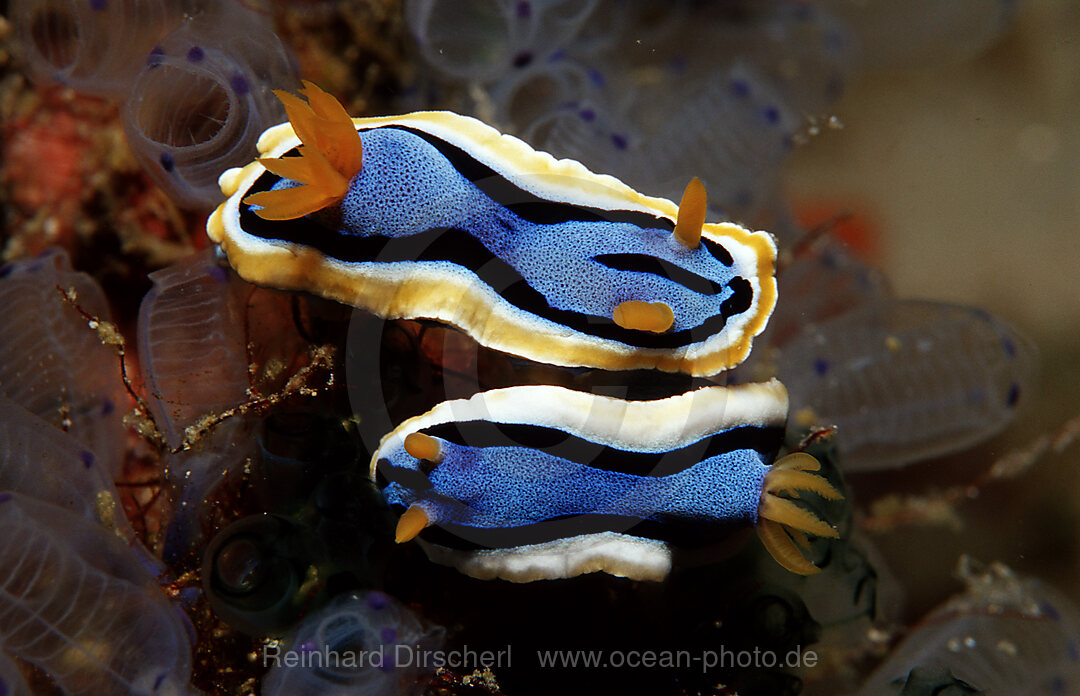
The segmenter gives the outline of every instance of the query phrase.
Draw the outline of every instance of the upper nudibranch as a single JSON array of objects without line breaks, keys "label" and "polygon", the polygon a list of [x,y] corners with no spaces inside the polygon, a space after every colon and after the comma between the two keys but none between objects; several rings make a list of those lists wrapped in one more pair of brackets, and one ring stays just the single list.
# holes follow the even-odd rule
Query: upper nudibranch
[{"label": "upper nudibranch", "polygon": [[749,231],[732,223],[705,223],[706,193],[698,180],[691,181],[680,207],[665,199],[644,196],[610,176],[594,174],[574,160],[558,160],[471,118],[447,112],[422,112],[392,117],[348,119],[339,103],[310,83],[305,84],[309,104],[283,94],[291,122],[268,129],[259,140],[260,160],[224,173],[219,182],[228,199],[209,218],[207,230],[242,277],[257,284],[313,293],[365,309],[383,317],[432,319],[454,325],[488,347],[553,365],[592,367],[613,370],[655,368],[705,377],[741,363],[776,305],[775,244],[769,233]]},{"label": "upper nudibranch", "polygon": [[371,473],[394,510],[401,514],[396,535],[398,543],[420,536],[429,558],[481,579],[500,578],[517,582],[568,577],[597,570],[641,580],[664,580],[672,564],[670,544],[697,546],[753,524],[772,556],[788,570],[805,575],[819,571],[797,548],[807,546],[806,534],[836,538],[837,530],[781,493],[797,498],[804,491],[839,500],[841,494],[816,472],[820,464],[810,455],[798,452],[772,463],[782,441],[787,410],[787,392],[778,381],[729,387],[712,386],[657,401],[629,401],[544,385],[521,386],[482,392],[467,400],[448,401],[404,423],[385,437],[371,459]]}]

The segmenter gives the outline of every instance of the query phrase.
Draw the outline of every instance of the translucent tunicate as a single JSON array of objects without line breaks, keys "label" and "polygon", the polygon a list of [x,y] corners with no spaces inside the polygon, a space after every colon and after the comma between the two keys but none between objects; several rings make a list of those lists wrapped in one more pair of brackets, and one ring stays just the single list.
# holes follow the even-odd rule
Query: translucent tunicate
[{"label": "translucent tunicate", "polygon": [[[891,295],[891,289],[884,275],[846,252],[838,243],[825,235],[808,249],[800,249],[790,261],[782,258],[777,275],[779,301],[763,333],[755,341],[754,349],[746,361],[737,368],[738,381],[760,381],[777,375],[777,359],[786,344],[811,327],[842,315],[859,307],[883,300]],[[786,236],[792,239],[788,246],[797,248],[809,232],[799,230]],[[779,248],[784,249],[785,245],[782,239]]]},{"label": "translucent tunicate", "polygon": [[888,625],[898,618],[903,602],[903,592],[898,581],[890,571],[884,559],[868,539],[857,534],[837,540],[816,539],[812,544],[812,556],[823,572],[812,576],[798,576],[778,570],[778,566],[766,566],[761,574],[772,582],[797,592],[814,619],[833,630],[832,640],[841,640],[843,635],[850,643],[857,643],[868,627],[875,625]]},{"label": "translucent tunicate", "polygon": [[769,321],[764,338],[768,345],[782,347],[807,327],[825,322],[864,305],[887,298],[892,294],[888,282],[881,272],[849,254],[841,245],[827,238],[813,248],[799,254],[788,263],[783,263],[777,274],[779,301]]},{"label": "translucent tunicate", "polygon": [[[637,150],[643,141],[634,128],[622,117],[604,89],[606,82],[603,71],[562,50],[555,50],[560,44],[544,44],[543,48],[527,49],[522,45],[514,49],[518,54],[530,58],[495,72],[489,93],[493,121],[523,138],[536,148],[560,157],[571,157],[600,173],[617,173],[627,170],[638,158]],[[570,40],[581,27],[582,20],[592,14],[593,2],[535,2],[518,4],[529,7],[526,21],[559,24],[561,40]]]},{"label": "translucent tunicate", "polygon": [[0,313],[0,393],[46,421],[75,437],[96,455],[105,471],[114,475],[118,472],[123,452],[125,432],[122,422],[122,410],[126,400],[117,356],[113,348],[104,344],[96,329],[104,329],[101,324],[91,326],[75,305],[102,320],[110,318],[104,292],[95,281],[85,274],[72,271],[67,254],[54,248],[33,259],[16,261],[0,267],[0,306],[19,309]]},{"label": "translucent tunicate", "polygon": [[[791,148],[791,137],[802,121],[786,105],[781,95],[751,65],[739,64],[714,72],[689,92],[692,96],[671,107],[653,130],[645,131],[638,123],[641,115],[625,116],[613,104],[608,91],[593,83],[596,72],[565,57],[508,78],[492,89],[498,113],[533,145],[558,157],[576,158],[595,171],[612,174],[638,189],[678,200],[688,181],[696,175],[705,183],[711,205],[735,218],[744,217],[763,204],[775,187],[780,165]],[[632,104],[625,111],[631,113],[641,110]]]},{"label": "translucent tunicate", "polygon": [[323,561],[320,541],[305,528],[282,517],[264,514],[244,518],[226,527],[207,546],[202,566],[203,587],[214,613],[235,629],[251,635],[282,635],[299,619],[310,604],[302,597],[301,587],[307,571]]},{"label": "translucent tunicate", "polygon": [[104,525],[129,540],[134,536],[121,507],[110,473],[103,469],[95,454],[75,440],[8,399],[0,396],[0,491],[17,492],[64,508],[82,517]]},{"label": "translucent tunicate", "polygon": [[815,3],[786,0],[764,2],[752,1],[732,4],[735,8],[741,4],[746,19],[729,22],[724,38],[725,50],[736,60],[753,64],[781,95],[790,108],[804,114],[819,114],[840,96],[851,67],[853,49],[846,26]]},{"label": "translucent tunicate", "polygon": [[[972,571],[971,562],[963,559],[960,566],[966,570],[967,590],[931,612],[918,623],[881,666],[876,669],[859,691],[857,696],[881,696],[899,694],[991,693],[1022,696],[1075,694],[1080,688],[1080,617],[1075,606],[1062,594],[1035,579],[1019,577],[1000,564]],[[968,690],[961,690],[957,684],[965,684]]]},{"label": "translucent tunicate", "polygon": [[218,265],[214,252],[209,249],[149,275],[155,285],[143,299],[138,320],[138,341],[141,369],[148,404],[169,447],[176,449],[188,438],[187,447],[167,455],[165,465],[171,486],[173,510],[165,536],[164,555],[167,562],[175,562],[203,543],[203,525],[207,502],[228,473],[241,466],[256,454],[253,419],[243,416],[230,417],[204,432],[198,430],[219,414],[248,400],[249,374],[247,348],[247,301],[254,288],[238,278],[234,272]]},{"label": "translucent tunicate", "polygon": [[521,68],[546,59],[576,33],[597,4],[597,0],[467,0],[451,3],[433,0],[410,0],[406,5],[406,19],[423,56],[431,65],[455,78],[481,81],[498,78],[515,68]]},{"label": "translucent tunicate", "polygon": [[246,400],[249,383],[245,325],[246,301],[253,287],[238,278],[233,271],[220,266],[213,251],[207,250],[149,275],[154,285],[141,304],[138,325],[138,341],[140,364],[151,410],[170,447],[180,446],[186,429],[206,417],[238,405]]},{"label": "translucent tunicate", "polygon": [[597,3],[595,10],[589,17],[573,40],[572,49],[576,56],[586,55],[595,57],[609,51],[622,51],[626,56],[627,37],[632,36],[631,42],[636,46],[646,47],[651,51],[656,45],[672,39],[685,40],[686,36],[683,30],[694,11],[694,0],[616,0]]},{"label": "translucent tunicate", "polygon": [[255,142],[267,127],[285,121],[284,109],[271,90],[297,88],[296,69],[289,52],[269,26],[265,17],[234,2],[225,2],[189,20],[167,36],[146,55],[123,108],[125,131],[131,149],[146,171],[179,205],[195,208],[211,208],[223,199],[217,181],[224,170],[247,163],[256,157]]},{"label": "translucent tunicate", "polygon": [[561,158],[572,158],[585,164],[589,169],[598,173],[615,173],[628,171],[640,155],[643,139],[640,134],[624,119],[617,118],[597,101],[587,100],[566,102],[532,121],[523,134],[524,138],[538,148]]},{"label": "translucent tunicate", "polygon": [[190,693],[191,645],[182,614],[165,597],[132,549],[101,527],[63,509],[11,493],[0,493],[0,526],[6,538],[0,553],[0,648],[48,672],[67,693],[79,696],[179,696]]},{"label": "translucent tunicate", "polygon": [[530,138],[530,132],[537,120],[562,107],[571,106],[588,99],[592,92],[597,89],[595,72],[586,65],[565,56],[558,56],[517,71],[501,80],[492,88],[491,97],[496,107],[495,121],[513,127],[536,147],[543,147]]},{"label": "translucent tunicate", "polygon": [[[455,77],[476,79],[498,75],[509,61],[512,49],[506,17],[500,4],[478,0],[468,0],[451,5],[429,0],[414,0],[406,3],[406,19],[425,59],[435,67]],[[448,23],[440,14],[445,11],[450,16],[459,18],[459,22]]]},{"label": "translucent tunicate", "polygon": [[843,20],[851,29],[857,43],[862,66],[869,69],[927,66],[970,59],[988,47],[1008,30],[1019,3],[1014,0],[954,0],[947,2],[932,0],[915,0],[899,3],[880,0],[825,0],[823,6]]},{"label": "translucent tunicate", "polygon": [[241,416],[227,419],[199,438],[194,447],[167,455],[165,465],[171,489],[172,514],[165,535],[163,556],[166,563],[173,563],[205,546],[204,527],[206,520],[215,508],[214,495],[218,488],[229,481],[229,475],[243,469],[257,454],[256,432],[258,420],[251,416]]},{"label": "translucent tunicate", "polygon": [[15,29],[15,45],[25,64],[25,69],[36,82],[64,84],[82,93],[118,98],[126,94],[132,80],[143,64],[146,55],[163,35],[180,22],[183,2],[177,0],[13,0],[7,17]]},{"label": "translucent tunicate", "polygon": [[[735,219],[744,219],[763,203],[775,185],[780,165],[790,149],[792,136],[802,121],[800,116],[791,110],[781,95],[751,64],[737,63],[727,69],[712,73],[680,108],[672,113],[649,139],[642,161],[649,163],[647,177],[654,182],[650,190],[677,199],[690,177],[699,176],[706,186],[710,202]],[[636,185],[633,176],[626,183]],[[637,178],[647,176],[642,170]]]},{"label": "translucent tunicate", "polygon": [[779,376],[789,390],[792,418],[797,425],[838,425],[837,444],[842,468],[850,471],[889,468],[963,449],[998,432],[1012,419],[1021,398],[1032,387],[1036,358],[1035,347],[1012,327],[983,310],[934,302],[885,299],[808,327],[779,351]]},{"label": "translucent tunicate", "polygon": [[30,689],[17,665],[6,655],[0,651],[0,696],[32,696]]},{"label": "translucent tunicate", "polygon": [[340,596],[319,611],[304,619],[287,646],[278,648],[278,653],[268,650],[266,655],[272,667],[263,680],[263,695],[268,696],[413,696],[421,694],[434,672],[432,652],[441,648],[444,635],[443,628],[427,626],[408,609],[382,592],[372,591]]},{"label": "translucent tunicate", "polygon": [[761,216],[776,215],[779,168],[793,145],[805,136],[804,128],[840,96],[850,67],[852,49],[844,25],[812,3],[787,1],[704,3],[645,0],[606,2],[485,2],[449,3],[415,0],[407,5],[407,17],[423,58],[440,73],[453,109],[469,110],[554,155],[580,160],[595,171],[612,174],[641,191],[678,200],[687,182],[696,175],[706,184],[713,213],[752,224]]}]

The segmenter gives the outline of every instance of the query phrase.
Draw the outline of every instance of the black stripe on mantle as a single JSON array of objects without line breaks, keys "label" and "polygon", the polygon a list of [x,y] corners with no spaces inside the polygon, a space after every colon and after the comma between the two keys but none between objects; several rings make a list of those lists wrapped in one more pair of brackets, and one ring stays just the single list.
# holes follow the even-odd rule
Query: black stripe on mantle
[{"label": "black stripe on mantle", "polygon": [[664,452],[636,452],[603,445],[551,427],[527,424],[504,424],[481,420],[438,424],[418,431],[459,445],[477,448],[498,447],[523,447],[542,451],[569,461],[605,471],[641,476],[665,476],[679,473],[708,458],[735,450],[755,450],[765,463],[772,461],[782,443],[784,427],[738,426],[676,449]]}]

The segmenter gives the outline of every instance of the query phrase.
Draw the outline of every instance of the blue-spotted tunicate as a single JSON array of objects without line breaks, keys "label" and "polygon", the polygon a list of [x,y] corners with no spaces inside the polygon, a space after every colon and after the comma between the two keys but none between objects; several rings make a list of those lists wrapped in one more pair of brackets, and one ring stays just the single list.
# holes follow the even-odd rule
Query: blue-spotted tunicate
[{"label": "blue-spotted tunicate", "polygon": [[14,0],[7,15],[15,30],[15,46],[27,73],[37,82],[62,84],[84,93],[119,98],[126,94],[146,55],[161,37],[180,22],[184,9],[184,2],[176,0]]},{"label": "blue-spotted tunicate", "polygon": [[169,602],[136,552],[105,528],[54,505],[37,501],[17,493],[0,492],[0,526],[7,540],[0,551],[0,646],[3,650],[46,671],[67,693],[80,696],[183,696],[190,694],[191,642],[183,614]]},{"label": "blue-spotted tunicate", "polygon": [[134,534],[119,504],[119,498],[109,472],[103,467],[96,454],[76,440],[8,399],[0,395],[0,491],[18,492],[42,501],[57,505],[96,523],[101,523],[130,541]]},{"label": "blue-spotted tunicate", "polygon": [[1035,346],[1011,326],[981,309],[933,302],[884,298],[820,323],[808,325],[803,332],[779,349],[778,375],[788,388],[794,422],[804,425],[836,425],[841,467],[851,471],[894,467],[963,449],[1000,431],[1012,419],[1021,400],[1033,385],[1036,359]]},{"label": "blue-spotted tunicate", "polygon": [[[94,454],[99,465],[109,475],[116,476],[121,463],[125,432],[121,417],[125,396],[117,354],[113,347],[104,343],[109,339],[100,333],[109,317],[109,307],[101,287],[89,275],[73,271],[65,251],[50,249],[36,258],[12,262],[0,268],[0,306],[15,307],[20,310],[0,313],[0,393],[57,428],[65,430]],[[87,320],[87,316],[97,317],[97,322]]]},{"label": "blue-spotted tunicate", "polygon": [[676,199],[692,176],[699,176],[706,184],[715,213],[748,223],[768,208],[778,207],[776,192],[779,169],[795,141],[820,128],[821,117],[841,93],[852,63],[850,41],[845,26],[815,4],[789,1],[705,3],[657,1],[595,3],[584,0],[549,0],[461,3],[462,8],[428,0],[406,2],[406,17],[422,58],[435,70],[419,79],[439,85],[445,107],[472,113],[520,136],[542,151],[579,160],[595,171],[612,174],[639,190]]},{"label": "blue-spotted tunicate", "polygon": [[256,156],[255,143],[265,128],[285,120],[284,110],[271,90],[296,88],[296,69],[289,51],[273,32],[265,17],[235,2],[223,2],[187,20],[144,55],[141,69],[135,78],[122,111],[128,143],[142,166],[178,205],[195,208],[210,208],[222,199],[216,180],[226,169],[246,163]]},{"label": "blue-spotted tunicate", "polygon": [[968,588],[923,617],[891,654],[869,677],[856,696],[996,693],[1023,696],[1074,694],[1080,686],[1080,614],[1070,599],[1037,579],[1019,576],[1000,563],[981,569],[965,557],[960,564]]}]

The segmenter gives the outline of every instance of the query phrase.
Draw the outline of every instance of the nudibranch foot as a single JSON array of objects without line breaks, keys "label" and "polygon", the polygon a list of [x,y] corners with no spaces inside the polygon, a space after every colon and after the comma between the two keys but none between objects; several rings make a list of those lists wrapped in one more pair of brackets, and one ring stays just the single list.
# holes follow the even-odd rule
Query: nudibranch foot
[{"label": "nudibranch foot", "polygon": [[[710,544],[762,518],[761,503],[795,505],[774,495],[787,489],[827,491],[827,484],[784,476],[769,489],[770,465],[782,443],[787,407],[786,389],[777,381],[726,387],[713,385],[664,399],[632,401],[546,385],[519,386],[482,392],[469,399],[443,402],[427,413],[408,420],[384,438],[372,458],[371,473],[392,508],[402,514],[396,536],[398,542],[419,538],[430,558],[478,577],[497,577],[520,582],[598,571],[639,579],[661,580],[670,565],[671,547]],[[776,471],[809,476],[805,462],[796,461]],[[812,514],[792,525],[823,535],[825,524],[811,525]],[[781,508],[768,514],[786,523],[796,516]]]},{"label": "nudibranch foot", "polygon": [[309,82],[302,98],[282,93],[290,122],[267,130],[259,139],[260,158],[242,169],[226,171],[218,181],[228,198],[209,218],[206,229],[244,280],[280,289],[308,292],[361,308],[385,318],[428,319],[457,327],[485,347],[550,365],[624,371],[646,369],[708,377],[743,362],[776,304],[775,241],[768,233],[750,231],[732,223],[705,223],[706,194],[699,180],[690,182],[681,207],[668,200],[646,196],[609,176],[595,174],[574,160],[558,160],[474,119],[443,111],[349,120],[340,104]]},{"label": "nudibranch foot", "polygon": [[795,452],[777,461],[766,475],[762,490],[757,533],[763,544],[777,562],[791,572],[803,575],[814,574],[821,571],[802,554],[811,548],[806,534],[829,538],[839,538],[838,530],[808,510],[780,495],[785,494],[798,499],[800,492],[814,493],[827,500],[841,500],[844,496],[825,479],[812,473],[820,470],[820,463],[812,456],[804,452]]}]

